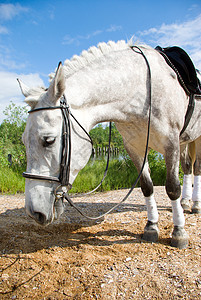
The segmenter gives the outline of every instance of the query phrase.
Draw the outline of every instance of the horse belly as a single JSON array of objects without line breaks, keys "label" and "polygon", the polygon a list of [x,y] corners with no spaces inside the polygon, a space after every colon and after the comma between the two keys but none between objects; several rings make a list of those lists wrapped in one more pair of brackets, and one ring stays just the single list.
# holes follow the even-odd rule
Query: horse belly
[{"label": "horse belly", "polygon": [[[115,122],[115,124],[123,139],[125,147],[133,148],[133,151],[143,156],[145,151],[147,140],[148,126],[148,122],[143,121],[139,122],[140,121],[132,123],[126,124]],[[167,142],[168,143],[166,135],[164,135],[161,133],[151,128],[150,132],[149,143],[149,147],[153,149],[162,154],[164,154],[166,146]]]}]

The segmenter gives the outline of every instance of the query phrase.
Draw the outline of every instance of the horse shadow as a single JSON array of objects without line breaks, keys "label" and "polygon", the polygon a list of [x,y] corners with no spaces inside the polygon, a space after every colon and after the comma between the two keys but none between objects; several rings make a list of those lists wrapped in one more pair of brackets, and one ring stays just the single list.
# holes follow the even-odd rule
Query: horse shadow
[{"label": "horse shadow", "polygon": [[[115,221],[106,228],[97,225],[102,224],[104,224],[104,218],[96,221],[87,220],[76,211],[70,205],[66,204],[65,205],[64,213],[60,219],[45,227],[39,225],[33,220],[27,216],[24,208],[9,209],[0,215],[0,254],[10,254],[31,253],[36,251],[53,247],[58,247],[65,248],[82,245],[103,246],[110,246],[114,244],[138,244],[142,243],[143,228],[146,222],[142,225],[142,230],[132,230],[123,228],[123,223],[120,229],[115,227]],[[106,211],[117,203],[96,203],[78,202],[75,204],[84,210],[84,211],[92,213],[100,214]],[[128,212],[141,212],[146,211],[146,206],[139,204],[123,203],[108,216]],[[158,242],[169,246],[169,239],[160,239]],[[159,206],[158,210],[167,210],[168,206]],[[92,230],[87,230],[88,227],[97,226]],[[139,216],[139,222],[145,222],[140,220],[141,216]]]}]

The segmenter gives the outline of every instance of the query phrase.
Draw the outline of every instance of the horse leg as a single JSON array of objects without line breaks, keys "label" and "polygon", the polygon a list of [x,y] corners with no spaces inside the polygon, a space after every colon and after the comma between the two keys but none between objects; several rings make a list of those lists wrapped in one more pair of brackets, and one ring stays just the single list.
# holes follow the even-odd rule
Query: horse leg
[{"label": "horse leg", "polygon": [[192,199],[193,200],[192,213],[200,214],[201,212],[201,138],[199,138],[196,142],[195,140],[196,152],[196,158],[193,168],[194,166],[194,183]]},{"label": "horse leg", "polygon": [[[141,189],[144,196],[147,210],[148,221],[144,229],[143,240],[154,242],[158,240],[159,235],[158,222],[158,212],[156,202],[154,197],[153,188],[153,183],[150,176],[150,172],[149,168],[148,161],[146,161],[142,174],[140,178]],[[143,157],[135,152],[135,153],[129,149],[127,145],[125,145],[127,151],[138,171],[139,172],[140,172],[142,167],[143,161]]]},{"label": "horse leg", "polygon": [[179,143],[175,143],[169,142],[169,146],[166,150],[165,157],[167,170],[166,185],[166,191],[168,195],[171,200],[173,217],[174,228],[171,241],[171,245],[178,248],[182,249],[187,247],[188,243],[188,236],[184,228],[185,220],[183,210],[181,205],[180,200],[181,189],[179,179],[179,168],[180,156]]},{"label": "horse leg", "polygon": [[150,174],[148,162],[146,162],[142,175],[140,179],[141,187],[142,192],[145,198],[145,200],[147,211],[148,220],[146,225],[144,229],[143,240],[154,242],[158,241],[159,236],[158,221],[158,212],[155,199],[154,197],[153,188],[153,183],[151,179]]},{"label": "horse leg", "polygon": [[180,153],[180,158],[182,169],[184,173],[183,181],[183,185],[181,201],[181,205],[184,211],[185,212],[189,212],[191,209],[191,204],[190,204],[192,197],[192,159],[189,152],[191,145],[183,145],[185,146],[181,146],[180,150],[181,154]]}]

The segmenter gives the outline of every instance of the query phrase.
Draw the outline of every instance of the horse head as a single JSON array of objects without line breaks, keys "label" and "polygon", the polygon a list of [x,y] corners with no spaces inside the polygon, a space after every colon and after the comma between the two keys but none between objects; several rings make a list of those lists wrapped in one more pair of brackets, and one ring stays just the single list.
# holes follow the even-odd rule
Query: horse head
[{"label": "horse head", "polygon": [[[63,211],[63,200],[55,198],[55,190],[62,189],[61,182],[61,164],[63,149],[63,135],[70,135],[64,131],[63,113],[60,107],[60,100],[65,91],[65,79],[62,65],[59,64],[57,71],[48,89],[40,88],[30,89],[19,81],[21,90],[25,97],[25,101],[31,108],[27,121],[26,127],[23,136],[23,141],[26,147],[27,165],[27,169],[25,173],[26,180],[25,189],[25,206],[27,214],[36,220],[40,225],[46,225],[50,223],[61,215]],[[73,181],[78,173],[84,166],[87,162],[91,153],[91,145],[86,138],[82,138],[79,127],[72,119],[69,121],[71,124],[71,155],[70,160],[68,186],[72,186]]]}]

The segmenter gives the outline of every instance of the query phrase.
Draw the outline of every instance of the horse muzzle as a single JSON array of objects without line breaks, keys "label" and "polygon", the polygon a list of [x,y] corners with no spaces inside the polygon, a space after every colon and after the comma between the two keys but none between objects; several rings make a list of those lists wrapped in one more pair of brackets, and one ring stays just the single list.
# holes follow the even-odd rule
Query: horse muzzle
[{"label": "horse muzzle", "polygon": [[54,219],[59,219],[64,210],[63,198],[57,198],[56,200],[54,193],[49,189],[44,192],[42,185],[40,191],[37,187],[32,190],[31,191],[31,193],[29,188],[26,189],[25,204],[25,208],[27,215],[31,217],[33,219],[39,224],[45,226],[53,222]]}]

